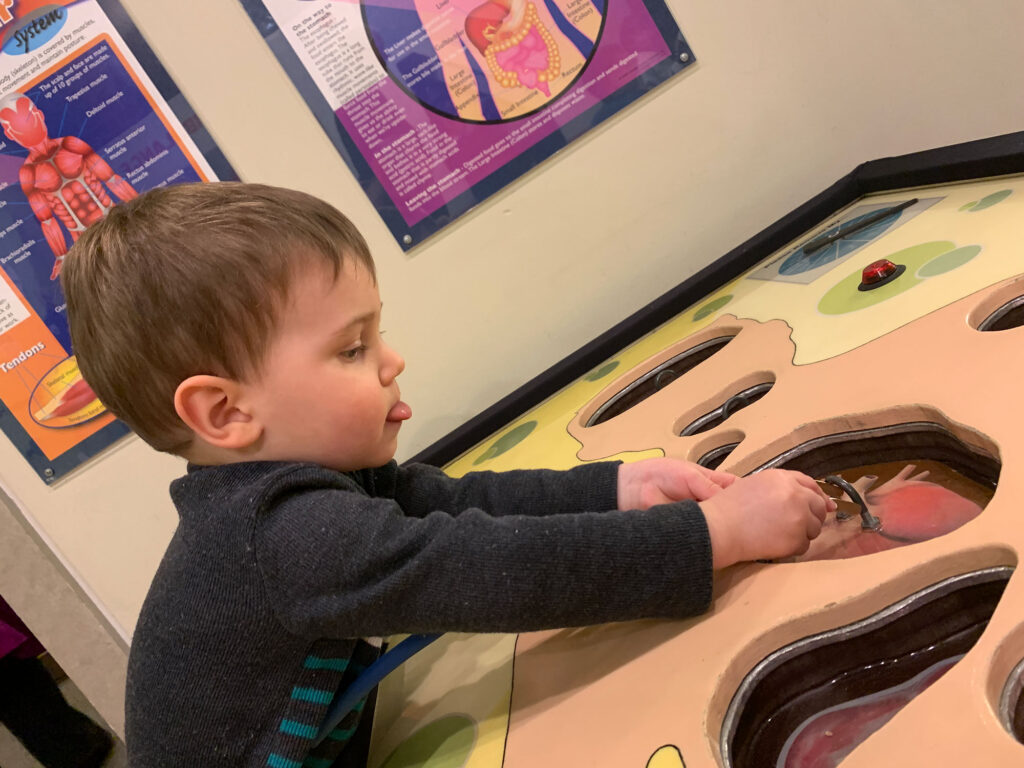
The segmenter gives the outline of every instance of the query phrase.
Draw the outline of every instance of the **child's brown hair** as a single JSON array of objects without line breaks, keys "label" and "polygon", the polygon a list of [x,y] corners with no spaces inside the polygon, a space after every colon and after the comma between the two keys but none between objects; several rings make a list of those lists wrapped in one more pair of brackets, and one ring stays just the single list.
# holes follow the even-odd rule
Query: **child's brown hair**
[{"label": "child's brown hair", "polygon": [[331,205],[306,193],[263,185],[221,182],[160,187],[113,208],[104,219],[90,226],[69,251],[61,273],[73,348],[83,375],[103,403],[155,449],[175,453],[186,450],[193,436],[174,410],[173,398],[178,385],[189,376],[206,373],[244,381],[257,375],[297,267],[324,264],[337,278],[346,258],[354,258],[374,275],[373,261],[365,241],[353,224]]}]

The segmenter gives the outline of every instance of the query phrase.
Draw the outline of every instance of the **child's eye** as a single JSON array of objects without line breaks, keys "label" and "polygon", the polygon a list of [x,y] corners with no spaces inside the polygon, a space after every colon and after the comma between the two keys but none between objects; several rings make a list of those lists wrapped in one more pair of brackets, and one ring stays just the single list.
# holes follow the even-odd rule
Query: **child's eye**
[{"label": "child's eye", "polygon": [[353,361],[359,358],[366,349],[365,345],[360,344],[359,346],[344,350],[339,355],[342,359]]}]

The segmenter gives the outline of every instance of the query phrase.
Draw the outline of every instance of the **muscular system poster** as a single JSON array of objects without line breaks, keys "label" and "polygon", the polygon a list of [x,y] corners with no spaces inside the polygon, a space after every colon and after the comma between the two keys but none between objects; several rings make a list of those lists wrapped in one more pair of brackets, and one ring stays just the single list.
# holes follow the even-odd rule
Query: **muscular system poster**
[{"label": "muscular system poster", "polygon": [[48,482],[57,479],[128,432],[101,404],[81,376],[70,343],[59,276],[65,254],[83,230],[118,203],[158,185],[233,177],[232,171],[116,2],[88,0],[43,3],[38,0],[0,0],[0,243],[0,426],[38,473]]},{"label": "muscular system poster", "polygon": [[241,0],[403,248],[412,247],[695,60],[662,0]]}]

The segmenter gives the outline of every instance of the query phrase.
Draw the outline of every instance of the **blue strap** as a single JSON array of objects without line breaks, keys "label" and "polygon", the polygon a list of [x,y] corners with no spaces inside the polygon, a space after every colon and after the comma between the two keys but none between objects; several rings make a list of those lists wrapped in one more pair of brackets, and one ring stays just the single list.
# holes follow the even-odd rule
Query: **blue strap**
[{"label": "blue strap", "polygon": [[386,676],[415,654],[439,638],[440,634],[417,634],[409,636],[379,657],[357,676],[353,682],[331,705],[326,717],[315,738],[314,747],[320,744],[325,737],[340,724],[344,717],[378,685]]}]

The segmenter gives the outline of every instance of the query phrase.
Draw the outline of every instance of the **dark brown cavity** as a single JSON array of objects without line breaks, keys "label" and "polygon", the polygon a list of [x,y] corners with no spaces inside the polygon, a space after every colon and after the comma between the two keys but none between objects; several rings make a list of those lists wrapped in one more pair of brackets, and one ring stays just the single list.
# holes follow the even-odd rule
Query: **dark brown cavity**
[{"label": "dark brown cavity", "polygon": [[1001,465],[997,458],[965,443],[939,423],[919,422],[837,434],[816,439],[790,450],[766,463],[762,468],[777,467],[800,471],[815,478],[822,478],[830,474],[841,474],[851,481],[863,475],[876,474],[881,484],[909,463],[916,465],[919,470],[928,469],[931,473],[929,480],[952,490],[984,507],[991,498],[998,481]]},{"label": "dark brown cavity", "polygon": [[696,463],[709,469],[717,469],[739,444],[738,442],[733,442],[714,448],[703,455],[698,459]]},{"label": "dark brown cavity", "polygon": [[585,426],[590,427],[600,424],[622,414],[665,387],[709,358],[726,346],[735,336],[729,335],[714,338],[697,345],[677,355],[639,377],[613,396],[590,417]]},{"label": "dark brown cavity", "polygon": [[722,733],[723,754],[727,768],[758,768],[775,764],[789,736],[809,718],[831,707],[901,685],[942,660],[962,655],[974,645],[990,619],[1012,572],[1012,568],[994,568],[948,579],[864,620],[787,646],[761,662],[743,681],[728,711]]}]

